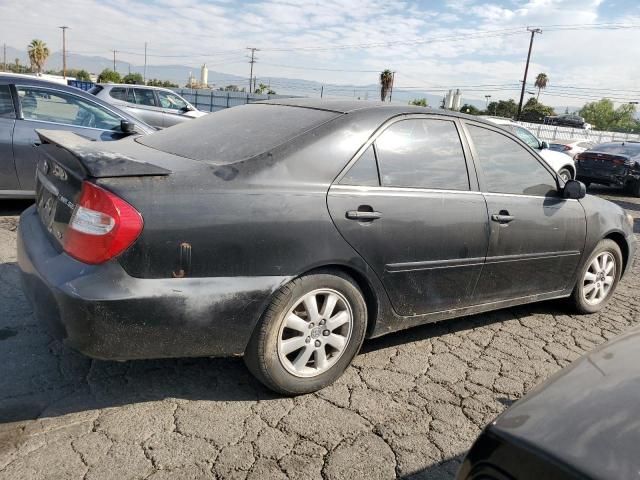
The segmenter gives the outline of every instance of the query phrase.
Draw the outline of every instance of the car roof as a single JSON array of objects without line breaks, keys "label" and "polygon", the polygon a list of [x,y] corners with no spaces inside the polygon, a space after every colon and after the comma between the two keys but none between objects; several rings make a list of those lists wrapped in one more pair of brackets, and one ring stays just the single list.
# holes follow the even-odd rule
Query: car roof
[{"label": "car roof", "polygon": [[130,88],[135,88],[155,90],[161,90],[166,91],[172,93],[176,93],[169,89],[162,87],[135,84],[115,83],[97,83],[100,87],[107,88],[117,87]]}]

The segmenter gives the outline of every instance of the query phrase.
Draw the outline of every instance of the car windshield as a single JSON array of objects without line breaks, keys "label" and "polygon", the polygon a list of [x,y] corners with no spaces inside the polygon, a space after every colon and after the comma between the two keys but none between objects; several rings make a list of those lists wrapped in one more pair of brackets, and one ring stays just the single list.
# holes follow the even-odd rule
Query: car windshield
[{"label": "car windshield", "polygon": [[596,146],[591,149],[593,151],[611,154],[627,156],[632,157],[640,155],[640,143],[612,143],[608,144],[602,144]]},{"label": "car windshield", "polygon": [[139,143],[161,151],[196,160],[220,164],[231,163],[250,158],[280,145],[316,127],[341,115],[335,112],[306,108],[264,104],[254,104],[234,107],[205,116],[138,139]]}]

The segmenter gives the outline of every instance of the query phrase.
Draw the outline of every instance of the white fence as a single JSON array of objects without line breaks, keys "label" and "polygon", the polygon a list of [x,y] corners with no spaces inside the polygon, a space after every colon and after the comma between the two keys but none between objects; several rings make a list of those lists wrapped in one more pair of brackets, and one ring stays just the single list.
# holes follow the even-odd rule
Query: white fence
[{"label": "white fence", "polygon": [[525,127],[537,135],[540,139],[548,141],[581,139],[590,140],[599,143],[614,141],[640,141],[640,135],[636,134],[613,132],[609,132],[593,130],[586,130],[577,128],[522,122],[517,122],[521,125]]}]

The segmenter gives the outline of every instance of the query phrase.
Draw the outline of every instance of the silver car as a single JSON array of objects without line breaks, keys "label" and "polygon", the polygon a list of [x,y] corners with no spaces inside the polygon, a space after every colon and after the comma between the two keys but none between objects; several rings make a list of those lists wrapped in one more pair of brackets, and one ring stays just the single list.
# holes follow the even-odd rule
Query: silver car
[{"label": "silver car", "polygon": [[148,124],[158,128],[165,128],[208,114],[198,110],[183,98],[172,91],[167,89],[140,85],[120,84],[97,84],[88,91],[90,93],[105,101],[120,107]]}]

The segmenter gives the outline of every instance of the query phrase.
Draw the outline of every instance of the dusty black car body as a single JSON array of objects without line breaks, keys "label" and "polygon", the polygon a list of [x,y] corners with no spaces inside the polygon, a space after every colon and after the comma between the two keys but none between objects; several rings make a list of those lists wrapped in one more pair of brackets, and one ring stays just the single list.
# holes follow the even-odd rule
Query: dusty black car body
[{"label": "dusty black car body", "polygon": [[576,156],[577,178],[583,181],[587,184],[596,183],[607,185],[624,187],[637,196],[640,196],[640,143],[634,142],[615,142],[598,145]]},{"label": "dusty black car body", "polygon": [[[373,337],[419,324],[529,302],[568,296],[573,290],[579,270],[601,238],[612,238],[622,250],[625,269],[634,251],[632,228],[619,207],[594,197],[575,200],[554,196],[482,194],[482,178],[473,163],[474,150],[465,133],[470,125],[481,126],[529,150],[525,143],[495,126],[471,117],[413,107],[371,105],[363,102],[320,102],[304,100],[250,105],[215,114],[142,138],[103,145],[75,144],[73,139],[42,133],[49,143],[40,148],[47,162],[63,167],[67,180],[52,179],[40,166],[41,193],[47,196],[47,185],[56,181],[57,198],[63,197],[54,214],[42,213],[45,197],[22,215],[17,251],[27,293],[36,309],[71,346],[92,357],[117,359],[243,354],[257,323],[278,289],[303,274],[327,268],[345,272],[358,283],[367,303],[367,336]],[[409,117],[450,121],[459,131],[469,186],[463,191],[393,188],[342,181],[386,126]],[[83,178],[119,196],[142,212],[145,228],[130,248],[102,265],[87,265],[64,254],[61,245]],[[263,134],[259,128],[233,146],[225,145],[207,135],[209,122],[225,119],[230,131],[249,131],[245,111],[268,115],[274,124]],[[293,115],[298,125],[295,136],[270,145],[282,122]],[[187,155],[178,151],[172,136],[181,132],[197,138]],[[532,150],[532,155],[561,191],[556,174]],[[509,208],[518,221],[507,227],[498,212]],[[527,277],[528,288],[513,280]]]},{"label": "dusty black car body", "polygon": [[501,415],[485,429],[468,454],[458,475],[459,480],[478,478],[515,479],[607,479],[636,477],[640,468],[638,445],[640,438],[640,404],[637,399],[640,383],[640,329],[634,329],[592,351],[539,386]]}]

